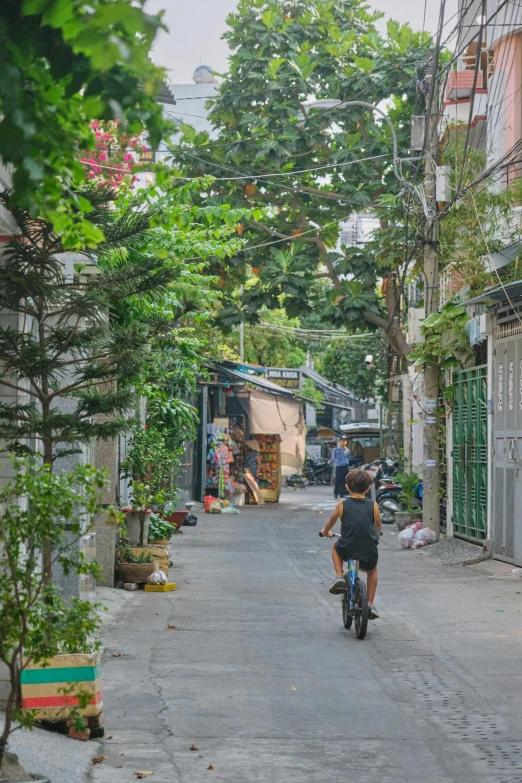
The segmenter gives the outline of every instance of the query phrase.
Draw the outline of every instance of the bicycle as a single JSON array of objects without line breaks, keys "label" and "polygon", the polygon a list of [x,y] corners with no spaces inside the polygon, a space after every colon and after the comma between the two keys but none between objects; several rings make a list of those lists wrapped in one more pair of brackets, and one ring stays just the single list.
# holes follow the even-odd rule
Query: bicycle
[{"label": "bicycle", "polygon": [[[343,624],[346,629],[350,629],[353,621],[356,635],[358,639],[363,640],[367,631],[369,612],[366,584],[358,575],[358,561],[354,560],[348,560],[347,565],[347,569],[344,575],[345,585],[343,591],[342,608]],[[340,537],[339,534],[333,533],[332,537]],[[322,532],[319,532],[319,537],[324,537]]]}]

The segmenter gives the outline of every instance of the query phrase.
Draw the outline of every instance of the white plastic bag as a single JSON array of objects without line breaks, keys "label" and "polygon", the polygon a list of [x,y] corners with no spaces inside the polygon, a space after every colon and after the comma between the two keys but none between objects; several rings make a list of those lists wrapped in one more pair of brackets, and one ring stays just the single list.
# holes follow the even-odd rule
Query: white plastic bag
[{"label": "white plastic bag", "polygon": [[161,585],[167,583],[167,577],[163,571],[159,567],[158,563],[155,563],[155,571],[151,574],[147,580],[148,585],[149,584]]},{"label": "white plastic bag", "polygon": [[425,527],[415,532],[414,537],[416,546],[422,542],[422,545],[433,543],[436,541],[436,533],[428,527]]},{"label": "white plastic bag", "polygon": [[403,548],[410,548],[414,540],[414,533],[413,526],[411,526],[400,532],[398,536],[398,540],[401,544]]}]

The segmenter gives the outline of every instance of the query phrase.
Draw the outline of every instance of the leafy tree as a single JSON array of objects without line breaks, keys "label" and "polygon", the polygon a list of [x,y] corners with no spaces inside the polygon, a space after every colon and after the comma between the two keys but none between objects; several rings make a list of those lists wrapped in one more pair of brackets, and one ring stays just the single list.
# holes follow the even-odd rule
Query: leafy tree
[{"label": "leafy tree", "polygon": [[[324,352],[320,359],[319,369],[327,379],[348,389],[353,392],[356,398],[363,399],[373,398],[386,394],[387,358],[385,347],[382,341],[378,339],[356,343],[337,341]],[[374,367],[365,366],[365,359],[368,354],[372,354]]]},{"label": "leafy tree", "polygon": [[[404,356],[409,348],[401,328],[399,302],[401,278],[395,271],[405,263],[402,245],[385,258],[351,249],[335,250],[342,221],[356,211],[365,211],[379,204],[383,230],[388,228],[387,216],[395,217],[394,204],[382,200],[400,189],[391,165],[392,143],[390,129],[361,107],[317,111],[306,107],[309,97],[345,100],[361,98],[375,105],[387,100],[388,112],[397,129],[401,151],[409,148],[409,117],[415,107],[416,58],[421,58],[425,37],[391,21],[383,37],[374,26],[379,14],[370,14],[363,0],[346,2],[257,0],[240,0],[237,13],[229,15],[226,37],[231,50],[229,71],[209,115],[219,135],[215,140],[184,125],[182,142],[171,153],[183,173],[210,172],[218,177],[210,190],[214,203],[264,207],[266,216],[240,229],[252,248],[226,265],[228,301],[221,314],[226,325],[246,320],[257,321],[259,309],[284,307],[290,317],[320,310],[326,325],[354,327],[364,322],[384,330],[395,352]],[[385,297],[375,289],[378,277],[388,281]],[[329,285],[318,288],[317,282],[326,280]],[[245,286],[240,298],[236,287]]]},{"label": "leafy tree", "polygon": [[143,547],[146,542],[144,538],[144,530],[146,514],[153,507],[162,507],[166,502],[175,498],[174,471],[179,464],[180,453],[170,450],[164,437],[158,430],[150,427],[136,426],[129,441],[127,456],[121,463],[120,467],[123,477],[129,479],[131,488],[133,509],[138,512],[140,525],[139,545]]},{"label": "leafy tree", "polygon": [[14,192],[17,203],[34,217],[43,216],[52,222],[56,231],[62,232],[65,247],[81,247],[85,240],[98,241],[102,238],[90,223],[88,200],[77,200],[74,210],[70,198],[64,196],[63,183],[74,188],[83,182],[86,173],[78,158],[78,149],[94,148],[94,141],[88,124],[94,119],[108,120],[119,119],[130,134],[139,134],[146,127],[153,147],[158,144],[163,131],[162,110],[154,98],[162,81],[162,71],[153,65],[148,54],[157,31],[163,26],[160,15],[150,15],[143,10],[144,0],[96,0],[86,3],[75,0],[4,0],[0,5],[0,158],[14,167]]},{"label": "leafy tree", "polygon": [[[112,192],[106,189],[88,191],[89,200],[98,205],[92,217],[103,229],[105,238],[92,255],[89,250],[64,258],[62,240],[44,219],[32,219],[27,210],[18,209],[4,193],[4,202],[16,218],[21,233],[6,244],[0,272],[0,306],[18,319],[14,328],[0,326],[0,361],[4,371],[0,381],[0,389],[13,401],[0,403],[0,436],[14,452],[27,451],[27,439],[37,438],[41,444],[44,462],[51,467],[57,458],[78,450],[80,445],[97,438],[111,439],[129,427],[127,417],[136,407],[136,399],[144,368],[148,367],[150,341],[163,332],[165,319],[172,328],[172,313],[159,321],[133,307],[139,301],[164,302],[171,283],[196,276],[197,266],[186,267],[185,256],[234,253],[240,242],[233,228],[236,218],[245,216],[244,210],[234,214],[227,208],[191,206],[187,201],[192,188],[201,187],[199,182],[176,190],[153,188],[133,197],[124,193],[116,204]],[[43,555],[46,569],[50,576],[50,550]],[[96,267],[96,274],[87,274],[86,263]],[[67,269],[67,260],[77,262],[74,268]]]},{"label": "leafy tree", "polygon": [[[167,287],[145,296],[131,296],[121,300],[115,308],[115,315],[119,323],[129,326],[136,323],[146,324],[148,329],[148,352],[135,388],[147,398],[147,422],[162,433],[170,450],[175,452],[195,436],[197,412],[190,402],[196,391],[197,376],[203,371],[204,352],[216,331],[207,327],[219,307],[220,291],[217,278],[210,271],[211,260],[235,254],[242,244],[235,229],[238,220],[249,220],[249,210],[231,210],[228,205],[199,207],[194,201],[209,185],[210,178],[199,180],[181,187],[174,185],[167,173],[162,185],[156,185],[135,194],[127,193],[125,197],[130,205],[155,210],[155,218],[146,240],[132,254],[144,260],[155,255],[169,267],[171,278]],[[117,256],[110,263],[119,264]]]},{"label": "leafy tree", "polygon": [[[306,362],[306,347],[301,340],[297,339],[290,333],[286,334],[280,331],[257,325],[246,324],[244,331],[244,356],[247,363],[264,367],[270,366],[279,367],[300,367]],[[299,319],[288,317],[285,310],[269,310],[265,308],[259,312],[259,318],[262,322],[276,326],[299,327]],[[223,358],[234,358],[239,361],[239,331],[226,332],[226,347]]]},{"label": "leafy tree", "polygon": [[[6,753],[8,740],[16,721],[22,728],[32,728],[34,721],[32,714],[20,709],[18,703],[20,674],[31,662],[37,664],[63,652],[89,652],[97,646],[89,638],[99,625],[97,606],[86,600],[64,600],[56,587],[48,582],[41,568],[41,554],[51,540],[53,547],[52,562],[60,562],[63,571],[97,576],[99,569],[96,563],[88,562],[78,548],[71,545],[71,541],[79,538],[92,527],[101,508],[100,495],[106,480],[105,474],[88,466],[78,466],[70,473],[54,476],[47,465],[39,465],[34,459],[15,459],[15,478],[0,490],[0,571],[3,575],[0,584],[0,659],[9,669],[10,688],[0,739],[0,775],[3,779],[2,761],[6,759],[11,769],[16,766],[15,760]],[[29,776],[11,777],[6,780],[24,780]],[[90,693],[84,706],[92,699]],[[27,502],[20,503],[22,496]]]}]

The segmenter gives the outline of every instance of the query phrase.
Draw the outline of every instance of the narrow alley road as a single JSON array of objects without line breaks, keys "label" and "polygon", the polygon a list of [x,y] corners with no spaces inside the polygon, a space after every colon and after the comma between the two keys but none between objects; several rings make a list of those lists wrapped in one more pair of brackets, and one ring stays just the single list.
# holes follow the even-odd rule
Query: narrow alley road
[{"label": "narrow alley road", "polygon": [[500,783],[522,781],[522,671],[520,667],[522,639],[522,582],[511,576],[511,568],[494,562],[468,568],[443,566],[426,551],[403,551],[389,529],[381,541],[380,584],[376,603],[382,618],[372,623],[363,643],[342,627],[340,600],[327,593],[332,574],[329,543],[317,537],[333,503],[330,488],[285,494],[280,506],[248,507],[238,516],[200,515],[197,528],[187,528],[172,540],[173,576],[179,590],[167,595],[136,593],[127,601],[124,615],[105,630],[104,686],[106,713],[105,761],[92,769],[95,783],[126,783],[136,779],[136,771],[153,771],[151,783],[198,783],[209,780],[230,783],[374,783],[426,783],[494,781]]}]

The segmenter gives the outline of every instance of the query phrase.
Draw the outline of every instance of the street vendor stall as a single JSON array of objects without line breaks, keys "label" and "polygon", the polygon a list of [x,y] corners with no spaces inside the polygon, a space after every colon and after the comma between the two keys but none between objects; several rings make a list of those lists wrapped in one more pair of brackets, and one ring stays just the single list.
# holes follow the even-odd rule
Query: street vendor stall
[{"label": "street vendor stall", "polygon": [[206,482],[206,493],[229,501],[235,505],[243,505],[246,486],[243,479],[245,446],[244,441],[244,424],[240,421],[240,417],[223,417],[214,419],[212,423],[208,425],[208,444]]},{"label": "street vendor stall", "polygon": [[281,437],[277,434],[253,434],[259,446],[260,465],[257,478],[257,482],[264,500],[268,502],[278,502],[281,490],[281,449],[280,451]]}]

